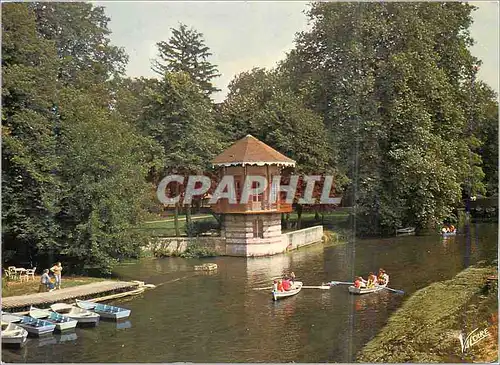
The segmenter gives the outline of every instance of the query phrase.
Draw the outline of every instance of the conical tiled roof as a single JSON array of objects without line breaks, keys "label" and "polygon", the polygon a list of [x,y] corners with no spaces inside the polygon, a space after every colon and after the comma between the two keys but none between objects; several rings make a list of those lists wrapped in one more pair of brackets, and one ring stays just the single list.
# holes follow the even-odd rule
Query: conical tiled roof
[{"label": "conical tiled roof", "polygon": [[247,136],[237,141],[227,149],[216,157],[212,162],[214,166],[225,166],[248,165],[272,165],[295,166],[295,161],[285,156],[251,135],[247,135]]}]

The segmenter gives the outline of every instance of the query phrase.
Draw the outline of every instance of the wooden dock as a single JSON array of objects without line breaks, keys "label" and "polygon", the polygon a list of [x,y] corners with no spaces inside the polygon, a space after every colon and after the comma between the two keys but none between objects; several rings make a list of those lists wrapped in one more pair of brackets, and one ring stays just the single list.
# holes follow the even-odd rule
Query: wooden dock
[{"label": "wooden dock", "polygon": [[137,282],[128,282],[107,280],[99,282],[82,285],[48,292],[2,298],[2,310],[10,312],[23,311],[29,310],[31,305],[41,308],[48,308],[52,303],[62,302],[73,303],[75,299],[88,299],[93,298],[97,295],[101,296],[135,290],[138,289],[140,284]]}]

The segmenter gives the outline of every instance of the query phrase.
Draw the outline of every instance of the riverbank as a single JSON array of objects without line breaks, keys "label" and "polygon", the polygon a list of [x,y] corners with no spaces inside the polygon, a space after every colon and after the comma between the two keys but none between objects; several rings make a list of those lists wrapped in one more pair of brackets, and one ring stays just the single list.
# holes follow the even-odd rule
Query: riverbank
[{"label": "riverbank", "polygon": [[[33,280],[23,281],[13,280],[9,281],[3,280],[2,285],[2,298],[14,296],[28,295],[38,293],[39,289],[40,281],[40,276],[35,276]],[[68,276],[63,278],[62,285],[63,288],[67,288],[98,282],[104,281],[110,279],[94,277],[78,276]]]},{"label": "riverbank", "polygon": [[[435,362],[489,362],[496,361],[498,357],[498,335],[496,315],[498,311],[497,288],[497,280],[488,286],[485,279],[489,276],[497,276],[497,268],[493,266],[477,266],[466,269],[450,280],[434,283],[416,292],[389,320],[387,324],[360,352],[357,357],[357,362],[389,362],[393,363],[416,362],[420,363]],[[489,336],[471,347],[463,356],[458,334],[463,333],[465,337],[477,328],[479,332],[488,328]]]}]

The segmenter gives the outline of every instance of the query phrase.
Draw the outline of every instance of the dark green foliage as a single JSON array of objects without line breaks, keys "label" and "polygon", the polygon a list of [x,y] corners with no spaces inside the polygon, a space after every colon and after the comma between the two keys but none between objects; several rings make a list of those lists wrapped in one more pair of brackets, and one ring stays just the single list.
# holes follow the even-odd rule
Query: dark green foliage
[{"label": "dark green foliage", "polygon": [[214,257],[218,255],[217,252],[214,251],[208,248],[199,246],[195,244],[191,245],[188,245],[187,249],[183,252],[179,254],[180,257],[185,258],[195,258],[210,257]]},{"label": "dark green foliage", "polygon": [[179,29],[172,28],[173,36],[167,41],[162,41],[157,43],[159,54],[159,60],[154,61],[153,70],[162,76],[167,73],[186,72],[191,78],[201,89],[207,95],[220,90],[213,86],[212,80],[220,75],[217,70],[217,66],[210,63],[208,59],[212,54],[206,45],[202,34],[184,24],[180,24]]}]

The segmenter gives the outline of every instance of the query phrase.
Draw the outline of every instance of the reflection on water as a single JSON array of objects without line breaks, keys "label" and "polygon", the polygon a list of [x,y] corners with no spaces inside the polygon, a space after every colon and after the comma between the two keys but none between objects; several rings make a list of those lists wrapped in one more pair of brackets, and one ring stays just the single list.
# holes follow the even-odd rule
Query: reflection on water
[{"label": "reflection on water", "polygon": [[[497,225],[474,226],[469,245],[464,234],[445,240],[438,236],[404,237],[373,240],[357,240],[354,256],[349,245],[325,247],[320,244],[294,252],[267,258],[254,258],[250,259],[227,257],[200,259],[169,258],[157,260],[147,260],[117,268],[117,274],[124,280],[139,280],[158,285],[156,289],[147,291],[137,297],[124,299],[110,303],[132,309],[130,320],[116,323],[103,320],[97,328],[76,328],[77,339],[39,347],[36,341],[29,339],[26,352],[3,351],[3,359],[9,362],[284,362],[350,362],[365,343],[375,336],[395,310],[415,291],[433,282],[452,278],[469,263],[479,260],[496,258],[497,252]],[[377,293],[358,296],[348,294],[347,286],[337,286],[328,290],[304,289],[296,296],[273,302],[269,290],[256,291],[251,288],[269,286],[273,277],[292,271],[307,285],[317,285],[331,280],[352,281],[352,272],[364,275],[381,267],[388,271],[392,288],[402,289],[407,293],[404,297],[386,290]],[[219,269],[209,275],[195,273],[192,266],[214,261]]]}]

